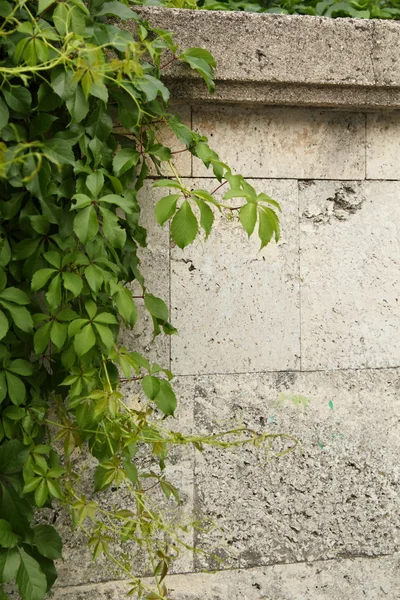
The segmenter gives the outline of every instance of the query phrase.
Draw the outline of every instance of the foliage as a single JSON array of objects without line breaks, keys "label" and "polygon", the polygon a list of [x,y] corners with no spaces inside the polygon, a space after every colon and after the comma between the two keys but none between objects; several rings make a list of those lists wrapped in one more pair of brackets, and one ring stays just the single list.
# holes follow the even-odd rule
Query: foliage
[{"label": "foliage", "polygon": [[[35,524],[34,511],[61,502],[71,513],[74,525],[86,534],[95,559],[104,554],[131,580],[131,592],[147,598],[165,598],[167,592],[163,580],[180,543],[179,530],[154,502],[150,488],[156,486],[167,498],[180,496],[164,474],[169,446],[192,443],[200,451],[204,444],[223,445],[272,441],[276,435],[258,434],[242,428],[202,438],[168,430],[163,420],[174,414],[177,401],[171,382],[172,374],[138,352],[118,345],[120,327],[134,327],[137,316],[136,302],[143,302],[152,319],[155,334],[175,334],[165,302],[150,292],[141,273],[138,249],[146,244],[146,230],[142,227],[138,195],[152,165],[157,175],[155,185],[170,191],[156,205],[155,218],[161,226],[168,222],[173,240],[182,249],[200,234],[210,235],[216,210],[236,214],[248,236],[257,228],[262,247],[279,237],[278,206],[266,193],[259,194],[239,175],[233,173],[207,144],[207,138],[190,130],[177,116],[168,112],[169,91],[160,79],[165,60],[179,60],[200,73],[212,91],[214,59],[206,50],[191,48],[177,55],[177,48],[168,32],[152,28],[124,4],[116,0],[64,1],[0,0],[0,234],[0,598],[7,598],[1,584],[15,580],[22,600],[41,600],[57,578],[53,562],[62,556],[61,537],[51,525]],[[208,190],[187,188],[174,168],[171,149],[160,141],[160,127],[168,128],[187,151],[211,168],[224,192],[223,204]],[[99,500],[89,499],[75,467],[76,448],[83,448],[95,459],[94,488],[99,494],[111,486],[122,487],[131,494],[128,508],[108,511]],[[147,555],[156,581],[155,591],[150,591],[136,574],[128,556],[112,554],[112,542],[131,540]],[[130,380],[142,394],[142,403],[134,407],[125,404],[120,383]],[[136,297],[126,285],[134,281],[141,291]],[[130,24],[123,28],[109,21],[113,16]]]},{"label": "foliage", "polygon": [[400,0],[362,0],[358,2],[354,0],[248,0],[143,0],[137,0],[133,4],[144,4],[150,6],[163,6],[179,8],[214,10],[246,11],[260,13],[293,14],[331,17],[336,18],[340,17],[370,19],[400,19]]}]

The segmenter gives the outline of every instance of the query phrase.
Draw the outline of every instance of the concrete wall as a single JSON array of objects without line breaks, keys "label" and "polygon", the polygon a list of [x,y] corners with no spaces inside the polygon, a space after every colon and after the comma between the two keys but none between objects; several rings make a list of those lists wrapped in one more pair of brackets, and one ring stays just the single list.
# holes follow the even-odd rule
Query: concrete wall
[{"label": "concrete wall", "polygon": [[[144,258],[153,292],[170,300],[172,319],[181,334],[149,346],[149,324],[144,322],[124,340],[133,348],[147,346],[153,357],[174,370],[181,399],[180,420],[185,428],[207,433],[222,428],[237,416],[254,429],[290,433],[301,441],[303,450],[266,463],[260,450],[188,452],[172,470],[172,479],[183,487],[186,511],[214,518],[222,529],[196,534],[191,540],[197,548],[211,550],[224,559],[222,565],[206,555],[189,552],[180,558],[169,583],[173,600],[394,600],[400,598],[399,528],[400,524],[400,335],[400,113],[395,110],[399,105],[398,24],[329,19],[155,10],[145,12],[155,24],[176,31],[183,46],[210,45],[219,60],[217,100],[212,103],[192,75],[175,67],[167,74],[185,120],[208,137],[221,158],[282,204],[282,240],[259,253],[257,240],[249,240],[238,225],[218,216],[209,241],[198,241],[184,252],[170,246],[168,232],[154,225],[152,204],[162,192],[145,195],[143,220],[150,228],[150,244]],[[55,597],[59,600],[123,600],[125,585],[104,564],[94,568],[79,543],[68,543]],[[216,185],[208,172],[183,152],[176,165],[189,186],[212,188]],[[293,405],[296,395],[310,400],[306,408]],[[218,574],[202,573],[219,568]]]}]

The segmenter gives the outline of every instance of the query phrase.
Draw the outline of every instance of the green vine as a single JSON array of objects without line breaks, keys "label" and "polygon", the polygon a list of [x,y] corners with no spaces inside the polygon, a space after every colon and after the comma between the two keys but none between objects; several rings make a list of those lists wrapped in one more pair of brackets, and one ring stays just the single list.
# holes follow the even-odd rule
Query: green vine
[{"label": "green vine", "polygon": [[[86,534],[95,559],[106,554],[119,573],[129,578],[132,594],[151,599],[168,597],[164,578],[180,547],[185,547],[184,534],[190,524],[171,523],[168,511],[153,493],[155,489],[179,502],[179,492],[165,476],[168,448],[188,444],[201,451],[205,444],[223,447],[248,443],[270,446],[278,435],[254,432],[239,425],[226,432],[207,436],[185,435],[167,428],[166,418],[174,415],[177,402],[171,382],[172,373],[138,353],[117,344],[121,327],[134,328],[137,317],[136,301],[143,302],[152,319],[155,334],[175,334],[165,302],[151,293],[141,273],[138,249],[146,245],[146,231],[141,224],[139,193],[149,175],[150,163],[157,174],[153,186],[166,188],[166,194],[156,205],[155,218],[161,226],[169,221],[172,240],[182,249],[203,232],[206,238],[212,229],[215,210],[236,215],[249,236],[257,226],[262,248],[279,235],[278,204],[264,193],[258,194],[240,175],[234,174],[207,144],[207,138],[190,130],[177,116],[168,112],[169,92],[160,78],[164,64],[176,59],[199,72],[212,91],[214,59],[206,50],[192,48],[180,53],[169,33],[152,27],[123,3],[116,1],[0,0],[0,544],[0,600],[7,598],[3,583],[15,582],[22,600],[42,600],[57,578],[54,561],[62,556],[62,540],[52,525],[35,524],[36,510],[59,503],[70,512],[74,526]],[[174,168],[172,150],[160,142],[159,131],[168,128],[186,150],[212,170],[220,185],[225,184],[223,201],[205,190],[187,188]],[[152,588],[145,584],[126,555],[114,552],[113,542],[132,541],[147,558],[156,583]],[[87,496],[75,462],[76,449],[82,449],[95,459],[94,496]],[[106,509],[98,498],[110,486],[123,487],[132,498],[127,509]],[[127,405],[120,387],[126,380],[136,385],[143,398],[140,407]],[[135,35],[110,22],[111,17],[135,22]],[[134,280],[142,287],[140,297],[133,297],[128,284]],[[142,190],[140,203],[148,202]]]}]

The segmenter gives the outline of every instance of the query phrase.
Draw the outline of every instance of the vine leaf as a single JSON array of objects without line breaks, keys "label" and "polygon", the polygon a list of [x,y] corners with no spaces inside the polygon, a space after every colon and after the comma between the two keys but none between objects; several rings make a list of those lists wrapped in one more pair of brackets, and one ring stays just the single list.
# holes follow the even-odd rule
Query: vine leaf
[{"label": "vine leaf", "polygon": [[193,242],[198,232],[198,223],[188,200],[185,200],[175,215],[171,223],[171,235],[174,242],[182,249],[184,248]]},{"label": "vine leaf", "polygon": [[33,558],[23,549],[19,547],[20,563],[16,577],[16,583],[23,600],[43,600],[46,594],[47,588],[47,581],[45,576],[40,567],[39,563]]}]

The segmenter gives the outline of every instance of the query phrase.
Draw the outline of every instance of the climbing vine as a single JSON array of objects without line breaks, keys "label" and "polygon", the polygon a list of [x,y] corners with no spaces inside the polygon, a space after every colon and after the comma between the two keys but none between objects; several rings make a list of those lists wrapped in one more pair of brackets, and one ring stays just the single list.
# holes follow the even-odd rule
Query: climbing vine
[{"label": "climbing vine", "polygon": [[[143,189],[152,164],[154,187],[165,188],[165,195],[156,205],[154,218],[160,226],[170,223],[170,233],[176,245],[183,249],[199,235],[207,237],[212,229],[215,210],[236,215],[249,236],[257,228],[262,248],[279,235],[278,204],[265,194],[261,194],[228,167],[208,145],[207,138],[190,130],[168,107],[169,93],[160,76],[167,61],[176,59],[198,72],[212,92],[214,59],[206,50],[194,48],[179,52],[169,32],[153,28],[120,1],[0,0],[0,485],[0,600],[8,597],[3,584],[16,583],[21,600],[43,600],[57,577],[54,561],[62,556],[62,541],[54,526],[36,520],[42,508],[61,504],[71,515],[73,526],[85,534],[94,557],[108,556],[117,571],[129,578],[131,593],[149,599],[168,597],[164,579],[172,559],[178,554],[188,524],[171,523],[167,508],[154,497],[154,488],[179,503],[179,492],[164,475],[169,447],[189,444],[201,451],[205,443],[217,446],[270,443],[277,435],[258,434],[238,425],[229,431],[209,436],[184,435],[168,428],[166,418],[174,415],[177,402],[169,370],[151,362],[136,349],[119,345],[119,329],[135,327],[138,301],[143,303],[153,322],[154,336],[175,334],[164,300],[153,295],[142,275],[138,251],[146,245],[146,230],[141,223],[141,203],[150,202]],[[224,190],[223,202],[204,189],[188,189],[175,169],[171,149],[161,142],[160,129],[169,129],[184,149],[211,169]],[[132,542],[145,554],[155,579],[151,587],[139,577],[127,554],[113,551],[114,540]],[[93,496],[81,482],[75,459],[79,450],[93,459]],[[110,486],[122,487],[130,496],[128,507],[112,510],[99,499]],[[124,398],[121,384],[129,380],[141,396],[141,403],[132,407]],[[134,22],[134,34],[119,27],[115,19]],[[129,283],[135,281],[142,291],[134,298]]]}]

